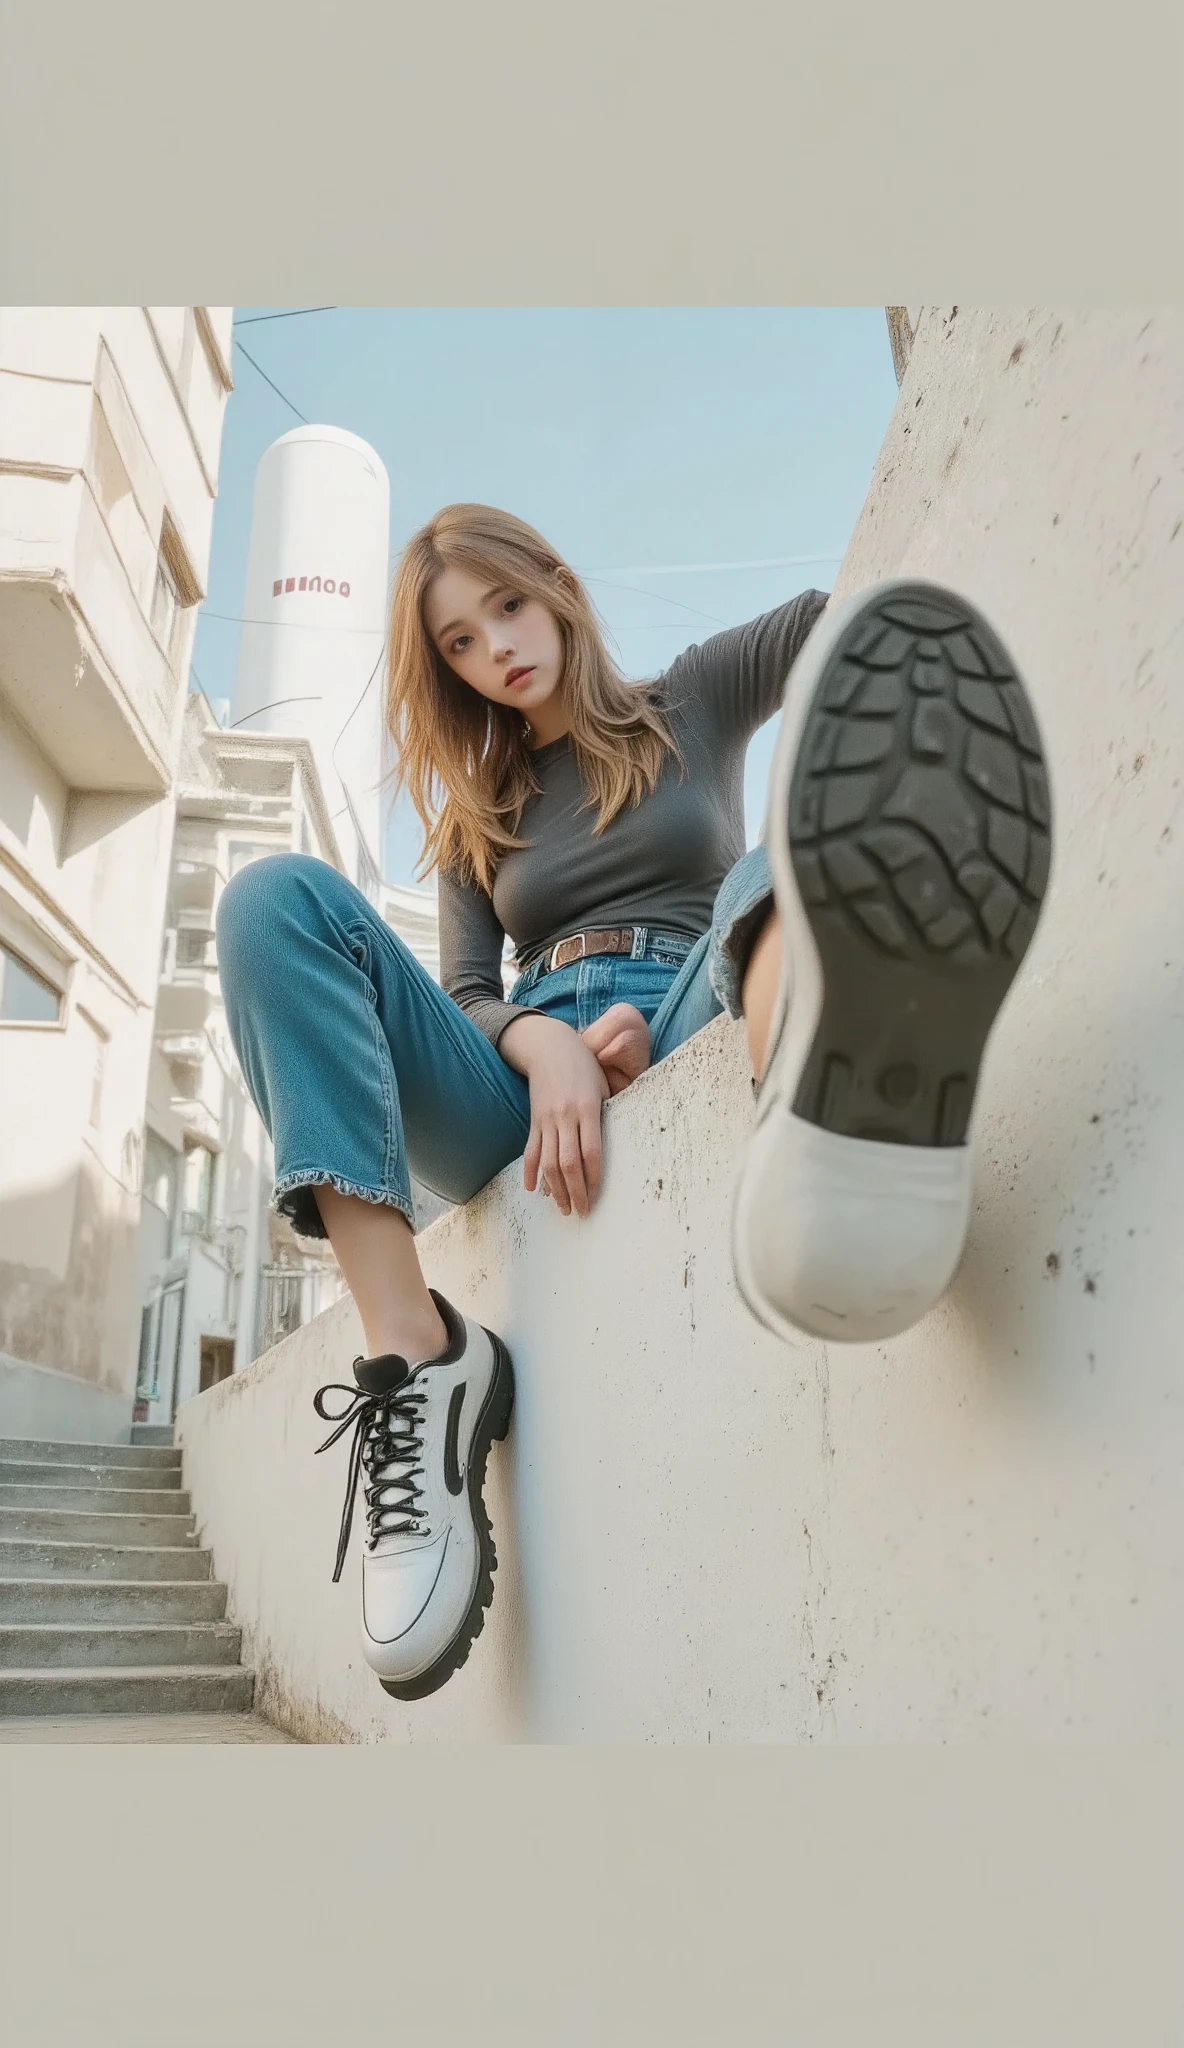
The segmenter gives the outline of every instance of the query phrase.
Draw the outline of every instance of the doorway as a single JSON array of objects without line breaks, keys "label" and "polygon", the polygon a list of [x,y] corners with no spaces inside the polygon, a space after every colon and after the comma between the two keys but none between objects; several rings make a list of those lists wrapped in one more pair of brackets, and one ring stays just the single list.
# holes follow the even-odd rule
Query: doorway
[{"label": "doorway", "polygon": [[200,1374],[199,1391],[203,1392],[227,1378],[233,1373],[234,1363],[235,1340],[231,1337],[212,1337],[203,1335],[200,1340]]}]

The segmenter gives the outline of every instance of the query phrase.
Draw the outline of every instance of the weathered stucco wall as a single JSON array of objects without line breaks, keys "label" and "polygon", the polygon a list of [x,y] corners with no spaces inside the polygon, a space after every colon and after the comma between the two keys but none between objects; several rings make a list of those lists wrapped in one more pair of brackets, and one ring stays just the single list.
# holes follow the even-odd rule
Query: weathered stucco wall
[{"label": "weathered stucco wall", "polygon": [[523,1193],[517,1168],[422,1238],[429,1278],[508,1336],[519,1373],[516,1427],[491,1462],[491,1507],[502,1561],[491,1618],[464,1671],[434,1699],[405,1709],[380,1693],[356,1646],[357,1552],[337,1590],[330,1583],[345,1457],[315,1458],[314,1389],[346,1373],[359,1333],[345,1305],[181,1412],[188,1484],[272,1714],[321,1739],[718,1741],[1012,1737],[1161,1738],[1181,1732],[1184,1373],[1176,1272],[1184,1208],[1184,765],[1184,354],[1179,316],[923,314],[897,406],[839,589],[905,571],[952,580],[991,613],[1029,676],[1052,754],[1060,839],[1047,915],[988,1059],[978,1125],[981,1177],[969,1251],[949,1297],[918,1329],[883,1347],[782,1346],[753,1325],[733,1289],[727,1241],[731,1190],[750,1105],[739,1028],[718,1023],[608,1109],[606,1196],[590,1221],[565,1220]]},{"label": "weathered stucco wall", "polygon": [[[0,307],[0,937],[62,992],[60,1020],[0,1026],[0,1412],[26,1416],[31,1434],[82,1437],[104,1417],[131,1419],[142,1301],[138,1279],[145,1095],[153,1038],[173,816],[171,786],[183,715],[196,597],[205,584],[228,373],[223,359],[228,309]],[[181,622],[167,630],[153,602],[167,519]]]}]

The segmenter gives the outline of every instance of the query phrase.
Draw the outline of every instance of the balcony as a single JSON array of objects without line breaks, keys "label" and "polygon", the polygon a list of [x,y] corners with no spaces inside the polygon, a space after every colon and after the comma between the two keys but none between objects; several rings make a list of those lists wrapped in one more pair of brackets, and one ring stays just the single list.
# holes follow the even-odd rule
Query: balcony
[{"label": "balcony", "polygon": [[[162,981],[159,989],[156,1019],[156,1036],[167,1058],[174,1059],[191,1056],[187,1048],[202,1048],[193,1056],[204,1057],[207,1049],[206,1031],[220,1005],[216,970],[183,970],[185,978]],[[180,1049],[182,1040],[187,1050]]]},{"label": "balcony", "polygon": [[0,476],[0,692],[31,731],[58,773],[72,788],[162,794],[170,787],[174,720],[180,685],[145,616],[142,605],[86,482],[77,474],[67,479],[14,475]]},{"label": "balcony", "polygon": [[192,916],[198,920],[212,917],[220,888],[225,879],[212,858],[182,855],[174,860],[172,879],[172,904],[180,922]]}]

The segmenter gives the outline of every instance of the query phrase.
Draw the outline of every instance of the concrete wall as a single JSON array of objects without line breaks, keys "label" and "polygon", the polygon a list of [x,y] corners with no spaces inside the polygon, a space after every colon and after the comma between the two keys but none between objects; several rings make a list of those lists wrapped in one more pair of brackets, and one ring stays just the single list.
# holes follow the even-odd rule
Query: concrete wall
[{"label": "concrete wall", "polygon": [[360,1335],[346,1304],[181,1413],[188,1485],[262,1683],[264,1710],[320,1740],[956,1740],[990,1737],[1162,1740],[1181,1733],[1184,1395],[1177,1249],[1184,1223],[1184,692],[1184,336],[1179,315],[974,315],[922,313],[901,394],[838,587],[843,591],[904,570],[952,580],[992,614],[1030,679],[1054,762],[1060,840],[1046,918],[989,1055],[978,1121],[979,1189],[967,1258],[948,1296],[918,1329],[883,1347],[781,1346],[751,1323],[733,1287],[727,1246],[731,1188],[750,1108],[739,1028],[719,1022],[608,1108],[606,1195],[590,1221],[565,1220],[523,1193],[517,1168],[420,1240],[430,1279],[507,1335],[518,1367],[519,1403],[510,1441],[491,1460],[491,1505],[501,1562],[490,1620],[465,1669],[435,1699],[404,1709],[380,1693],[356,1647],[357,1550],[338,1589],[329,1584],[346,1460],[316,1457],[315,1387],[345,1376]]},{"label": "concrete wall", "polygon": [[0,1438],[50,1438],[73,1442],[122,1444],[129,1441],[133,1406],[132,1395],[87,1384],[71,1375],[0,1354]]}]

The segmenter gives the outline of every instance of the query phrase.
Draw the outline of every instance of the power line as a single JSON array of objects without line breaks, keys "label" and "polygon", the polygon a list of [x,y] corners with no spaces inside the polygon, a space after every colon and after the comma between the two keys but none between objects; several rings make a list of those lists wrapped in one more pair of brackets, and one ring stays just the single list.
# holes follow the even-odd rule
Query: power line
[{"label": "power line", "polygon": [[[242,615],[230,615],[202,609],[199,616],[204,620],[268,627],[278,630],[320,631],[328,633],[370,636],[384,629],[376,627],[354,627],[336,626],[310,621],[249,618]],[[712,623],[724,626],[726,622],[688,606],[678,605],[678,601],[664,598],[661,594],[638,591],[632,594],[652,596],[658,601],[675,605],[682,611],[690,611]],[[649,625],[622,626],[622,631],[677,630],[678,620]]]},{"label": "power line", "polygon": [[357,627],[353,628],[310,621],[249,618],[243,615],[229,615],[203,608],[200,613],[200,618],[229,623],[248,624],[287,630],[304,630],[370,635],[385,629],[376,627]]},{"label": "power line", "polygon": [[348,799],[348,792],[336,760],[337,749],[341,742],[348,727],[356,715],[367,695],[387,651],[384,638],[384,644],[361,692],[351,711],[339,729],[330,754],[331,763],[341,780]]},{"label": "power line", "polygon": [[321,702],[321,697],[314,695],[301,695],[278,700],[273,700],[236,720],[226,729],[233,730],[249,722],[251,718],[258,716],[265,712],[286,705],[299,702]]},{"label": "power line", "polygon": [[320,313],[339,309],[334,306],[321,306],[304,308],[255,316],[248,316],[243,319],[235,319],[233,324],[234,330],[243,325],[257,324],[261,322],[302,317],[309,314]]},{"label": "power line", "polygon": [[841,551],[824,554],[807,554],[758,560],[656,565],[610,569],[604,572],[584,572],[585,581],[603,581],[607,576],[677,574],[756,570],[837,562],[843,559]]},{"label": "power line", "polygon": [[241,353],[287,407],[303,424],[309,424],[308,420],[273,381],[235,335],[234,341]]},{"label": "power line", "polygon": [[[618,569],[614,575],[641,575],[674,574],[716,570],[760,569],[840,561],[843,556],[836,554],[772,558],[760,562],[683,565],[654,565],[648,568]],[[646,596],[722,626],[727,623],[714,615],[661,593],[649,592],[610,581],[607,577],[593,572],[577,571],[582,581],[628,594]],[[316,622],[255,619],[203,609],[201,616],[223,622],[339,632],[371,632],[375,628],[351,628],[323,625]],[[621,630],[657,630],[660,628],[624,627]]]},{"label": "power line", "polygon": [[[587,583],[632,594],[651,597],[654,601],[668,604],[684,612],[689,612],[722,627],[726,622],[695,607],[667,597],[660,593],[649,592],[610,581],[598,575],[584,574],[581,580]],[[618,573],[631,573],[625,570]],[[633,573],[646,573],[641,570]]]}]

